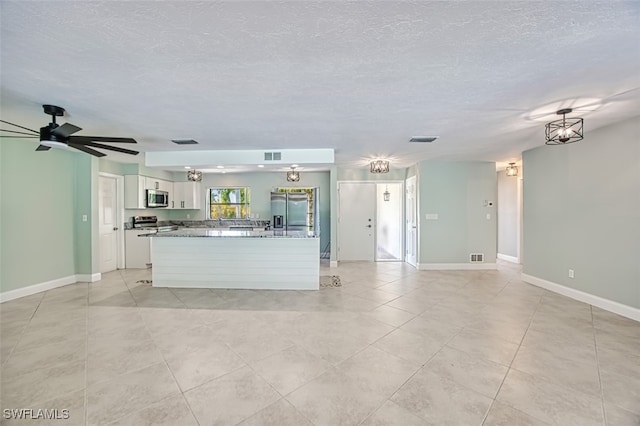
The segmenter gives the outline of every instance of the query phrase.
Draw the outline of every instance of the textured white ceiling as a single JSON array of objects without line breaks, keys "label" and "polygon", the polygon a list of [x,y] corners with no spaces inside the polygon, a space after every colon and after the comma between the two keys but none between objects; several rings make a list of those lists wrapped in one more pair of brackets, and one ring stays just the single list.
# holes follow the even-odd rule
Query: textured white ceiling
[{"label": "textured white ceiling", "polygon": [[[640,1],[606,1],[330,2],[145,2],[1,1],[1,102],[3,119],[37,128],[47,123],[40,104],[56,104],[68,109],[66,120],[83,128],[79,134],[136,137],[142,150],[335,148],[337,164],[348,166],[363,165],[370,157],[390,157],[393,166],[406,166],[425,159],[508,161],[518,158],[523,150],[544,144],[544,122],[556,118],[554,113],[559,107],[574,106],[585,119],[586,144],[589,130],[640,114],[640,72]],[[441,138],[431,144],[408,144],[410,136],[435,134]],[[181,148],[169,141],[174,138],[195,138],[201,145]]]}]

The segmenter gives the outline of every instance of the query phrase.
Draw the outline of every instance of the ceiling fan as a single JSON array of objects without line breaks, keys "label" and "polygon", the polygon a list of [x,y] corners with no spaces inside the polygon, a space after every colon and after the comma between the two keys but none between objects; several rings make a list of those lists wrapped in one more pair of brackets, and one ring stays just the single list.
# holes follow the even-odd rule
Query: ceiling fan
[{"label": "ceiling fan", "polygon": [[140,152],[113,146],[106,145],[103,143],[137,143],[133,138],[86,136],[71,136],[82,129],[70,123],[65,123],[59,126],[56,122],[56,117],[63,116],[65,111],[62,107],[51,105],[43,105],[44,113],[52,116],[52,121],[49,125],[40,128],[39,132],[4,120],[0,120],[1,122],[33,133],[4,129],[0,129],[0,131],[11,133],[11,135],[0,135],[0,137],[29,138],[40,138],[40,144],[35,151],[46,151],[54,147],[71,147],[100,158],[107,155],[94,149],[96,148],[114,151],[132,155],[136,155]]}]

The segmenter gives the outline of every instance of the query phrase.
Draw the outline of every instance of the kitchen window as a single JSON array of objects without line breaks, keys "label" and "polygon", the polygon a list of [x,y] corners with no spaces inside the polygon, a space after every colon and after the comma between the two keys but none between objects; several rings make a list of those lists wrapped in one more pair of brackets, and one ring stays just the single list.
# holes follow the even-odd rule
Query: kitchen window
[{"label": "kitchen window", "polygon": [[227,188],[208,188],[209,219],[242,219],[249,218],[250,214],[250,189],[246,187],[231,187]]}]

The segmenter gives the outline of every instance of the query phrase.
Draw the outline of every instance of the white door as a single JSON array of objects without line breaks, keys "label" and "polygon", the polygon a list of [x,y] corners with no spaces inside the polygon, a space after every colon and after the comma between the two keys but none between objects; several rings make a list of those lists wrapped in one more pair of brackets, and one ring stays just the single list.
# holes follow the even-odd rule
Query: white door
[{"label": "white door", "polygon": [[105,273],[116,269],[117,265],[117,194],[116,179],[102,176],[99,177],[99,233],[100,255],[100,272]]},{"label": "white door", "polygon": [[374,261],[375,251],[375,223],[376,187],[375,183],[339,183],[338,246],[338,261]]},{"label": "white door", "polygon": [[417,264],[417,206],[416,201],[417,197],[416,184],[416,176],[406,179],[406,228],[406,262],[415,267]]}]

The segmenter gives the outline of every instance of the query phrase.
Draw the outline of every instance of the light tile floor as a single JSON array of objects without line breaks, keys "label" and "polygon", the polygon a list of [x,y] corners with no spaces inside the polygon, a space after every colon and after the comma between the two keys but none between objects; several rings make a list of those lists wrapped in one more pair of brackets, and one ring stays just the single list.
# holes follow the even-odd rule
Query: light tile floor
[{"label": "light tile floor", "polygon": [[[402,263],[351,263],[332,270],[323,264],[322,275],[339,274],[344,286],[312,292],[235,290],[159,289],[137,281],[151,278],[149,270],[124,270],[105,274],[100,282],[76,284],[1,304],[1,408],[69,409],[70,420],[53,424],[88,425],[351,425],[640,425],[640,324],[521,282],[519,267],[501,262],[498,271],[418,271]],[[2,424],[30,424],[2,418]],[[37,420],[31,424],[48,425],[47,421]]]}]

